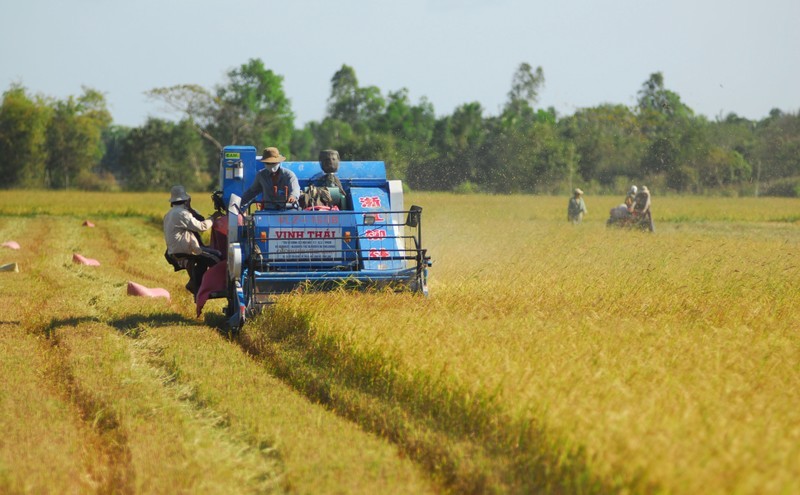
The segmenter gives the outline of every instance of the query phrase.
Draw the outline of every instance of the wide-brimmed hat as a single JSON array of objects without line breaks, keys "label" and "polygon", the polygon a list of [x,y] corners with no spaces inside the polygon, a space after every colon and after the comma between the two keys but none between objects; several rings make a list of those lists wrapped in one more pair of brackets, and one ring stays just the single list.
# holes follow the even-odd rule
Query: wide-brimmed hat
[{"label": "wide-brimmed hat", "polygon": [[286,158],[280,154],[279,150],[275,147],[268,147],[263,150],[261,159],[257,161],[265,163],[279,163],[284,162]]},{"label": "wide-brimmed hat", "polygon": [[190,195],[185,190],[184,186],[180,185],[172,186],[171,193],[170,203],[173,203],[182,201],[186,201],[191,199]]},{"label": "wide-brimmed hat", "polygon": [[578,195],[583,195],[583,191],[581,189],[577,188],[575,188],[573,192]]}]

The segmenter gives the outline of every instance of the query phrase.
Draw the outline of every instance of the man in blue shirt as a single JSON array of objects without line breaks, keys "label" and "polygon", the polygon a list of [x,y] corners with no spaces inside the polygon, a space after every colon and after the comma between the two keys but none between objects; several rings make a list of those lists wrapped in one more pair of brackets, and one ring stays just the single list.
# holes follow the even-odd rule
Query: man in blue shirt
[{"label": "man in blue shirt", "polygon": [[280,166],[285,159],[276,147],[267,147],[263,151],[260,161],[265,163],[265,168],[258,172],[253,183],[244,193],[240,202],[244,206],[261,194],[266,209],[283,209],[287,203],[294,204],[298,201],[300,194],[299,182],[295,174],[291,171]]}]

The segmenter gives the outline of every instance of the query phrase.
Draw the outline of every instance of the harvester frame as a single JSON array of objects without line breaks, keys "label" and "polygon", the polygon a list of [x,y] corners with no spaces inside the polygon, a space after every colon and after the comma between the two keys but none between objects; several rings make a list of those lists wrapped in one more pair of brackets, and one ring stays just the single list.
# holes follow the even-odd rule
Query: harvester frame
[{"label": "harvester frame", "polygon": [[[264,165],[257,160],[254,146],[228,146],[223,150],[220,168],[220,189],[227,208],[227,287],[225,291],[228,303],[225,311],[231,327],[238,329],[253,315],[276,300],[277,295],[300,289],[313,290],[330,290],[341,286],[363,288],[386,287],[428,294],[427,273],[432,261],[422,243],[422,208],[415,206],[404,209],[402,182],[386,179],[384,162],[341,162],[337,175],[344,190],[332,190],[335,206],[299,209],[296,204],[266,204],[259,202],[260,196],[250,205],[240,205],[240,197]],[[324,175],[318,162],[286,162],[281,165],[296,174],[302,190],[319,183]]]}]

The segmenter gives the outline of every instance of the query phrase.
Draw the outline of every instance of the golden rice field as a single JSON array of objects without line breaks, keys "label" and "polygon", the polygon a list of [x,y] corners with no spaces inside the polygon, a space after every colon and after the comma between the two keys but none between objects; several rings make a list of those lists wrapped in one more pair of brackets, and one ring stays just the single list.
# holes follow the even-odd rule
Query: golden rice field
[{"label": "golden rice field", "polygon": [[[433,259],[428,299],[413,294],[333,292],[289,294],[234,336],[225,331],[220,300],[211,301],[198,319],[183,275],[164,262],[160,223],[169,195],[0,192],[0,241],[16,240],[21,250],[0,249],[0,265],[17,261],[20,273],[0,272],[0,430],[0,493],[700,493],[785,494],[800,490],[800,200],[654,197],[655,234],[606,229],[607,212],[620,198],[586,197],[589,213],[581,226],[566,223],[566,197],[411,194],[405,202],[423,205],[423,240]],[[128,280],[170,290],[172,300],[126,297]],[[99,268],[72,264],[72,252],[101,260]],[[195,208],[210,213],[210,199],[195,193]],[[96,228],[80,226],[88,218]]]}]

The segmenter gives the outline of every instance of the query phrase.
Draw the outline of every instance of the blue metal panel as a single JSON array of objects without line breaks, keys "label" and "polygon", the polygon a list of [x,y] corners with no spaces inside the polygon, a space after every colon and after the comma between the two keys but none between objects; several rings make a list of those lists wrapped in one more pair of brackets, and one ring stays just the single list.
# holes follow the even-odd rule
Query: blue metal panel
[{"label": "blue metal panel", "polygon": [[360,247],[364,270],[399,270],[405,267],[404,260],[391,259],[405,254],[398,252],[396,240],[398,228],[392,222],[390,198],[388,191],[388,183],[383,188],[373,187],[352,187],[350,192],[353,204],[353,210],[362,214],[361,219],[366,218],[367,213],[374,219],[373,225],[367,225],[362,221],[358,226],[358,233],[361,240]]},{"label": "blue metal panel", "polygon": [[226,205],[228,205],[231,194],[235,194],[240,197],[249,185],[253,182],[255,177],[256,151],[255,147],[251,146],[226,146],[221,154],[220,167],[220,187],[223,192],[223,199]]}]

